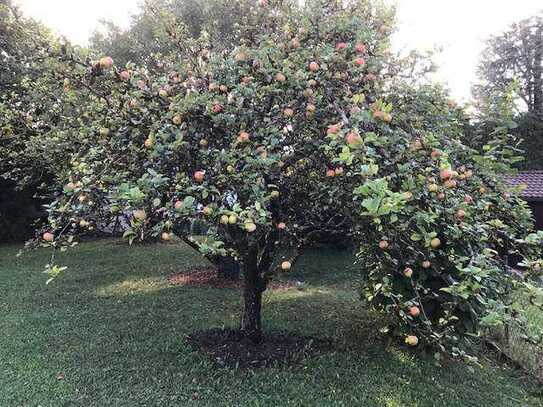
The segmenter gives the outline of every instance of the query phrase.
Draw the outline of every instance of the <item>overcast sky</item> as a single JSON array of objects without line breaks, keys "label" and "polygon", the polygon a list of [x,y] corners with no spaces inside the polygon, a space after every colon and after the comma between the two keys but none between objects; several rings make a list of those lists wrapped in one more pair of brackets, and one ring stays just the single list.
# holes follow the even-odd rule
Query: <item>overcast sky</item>
[{"label": "overcast sky", "polygon": [[[389,0],[398,4],[400,28],[394,42],[395,49],[406,50],[414,48],[422,50],[440,46],[444,48],[437,60],[439,67],[438,79],[446,82],[456,98],[464,101],[469,99],[471,85],[475,79],[475,69],[485,38],[504,29],[510,23],[530,16],[543,9],[543,0]],[[130,14],[137,10],[138,0],[18,0],[26,14],[40,20],[75,43],[85,44],[89,35],[97,25],[100,18],[110,19],[123,27],[128,24]]]}]

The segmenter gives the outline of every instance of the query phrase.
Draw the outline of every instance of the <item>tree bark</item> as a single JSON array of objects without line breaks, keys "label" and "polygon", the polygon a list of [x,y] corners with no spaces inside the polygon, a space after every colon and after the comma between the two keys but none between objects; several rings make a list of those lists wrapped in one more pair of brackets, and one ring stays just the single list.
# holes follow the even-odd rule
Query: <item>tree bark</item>
[{"label": "tree bark", "polygon": [[255,343],[261,342],[262,338],[261,313],[262,299],[265,284],[263,278],[260,276],[257,263],[257,255],[254,250],[250,250],[243,262],[244,287],[243,296],[243,309],[240,326],[240,330],[246,338]]},{"label": "tree bark", "polygon": [[543,22],[542,20],[537,28],[536,34],[534,62],[534,70],[533,74],[534,78],[533,89],[534,94],[533,97],[533,103],[534,113],[537,115],[543,115]]}]

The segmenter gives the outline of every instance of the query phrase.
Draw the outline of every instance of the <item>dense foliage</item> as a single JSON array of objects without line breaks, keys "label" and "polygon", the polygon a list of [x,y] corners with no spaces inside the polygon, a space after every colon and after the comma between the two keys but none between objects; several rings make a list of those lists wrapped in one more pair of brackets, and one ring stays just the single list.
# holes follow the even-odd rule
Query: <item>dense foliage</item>
[{"label": "dense foliage", "polygon": [[[30,150],[57,163],[52,184],[58,188],[49,208],[49,222],[40,232],[39,244],[63,249],[74,244],[76,237],[127,214],[131,220],[124,236],[130,241],[154,237],[169,240],[173,231],[215,263],[226,257],[242,267],[245,285],[241,330],[254,341],[261,339],[261,295],[276,272],[287,272],[316,234],[341,230],[360,244],[359,261],[362,273],[368,276],[364,292],[371,305],[389,315],[393,332],[401,334],[409,345],[424,344],[457,356],[464,355],[464,338],[479,335],[484,326],[520,321],[517,304],[511,298],[512,289],[523,289],[536,302],[536,290],[529,282],[540,273],[537,249],[542,236],[531,233],[531,221],[525,205],[505,188],[499,177],[515,160],[507,130],[497,129],[481,154],[462,143],[465,116],[437,86],[414,87],[391,77],[388,40],[391,29],[384,10],[365,1],[334,2],[310,1],[300,7],[297,2],[263,1],[246,7],[246,33],[236,46],[215,53],[207,35],[193,39],[190,54],[165,57],[159,71],[130,64],[119,66],[108,55],[91,62],[77,48],[61,47],[51,54],[47,73],[40,78],[38,91],[48,90],[57,109],[37,113],[41,137],[29,139]],[[505,265],[505,254],[522,254],[528,268],[523,279],[517,281]],[[209,226],[204,239],[193,240],[186,226],[198,220]],[[52,262],[47,269],[54,276],[63,269]]]}]

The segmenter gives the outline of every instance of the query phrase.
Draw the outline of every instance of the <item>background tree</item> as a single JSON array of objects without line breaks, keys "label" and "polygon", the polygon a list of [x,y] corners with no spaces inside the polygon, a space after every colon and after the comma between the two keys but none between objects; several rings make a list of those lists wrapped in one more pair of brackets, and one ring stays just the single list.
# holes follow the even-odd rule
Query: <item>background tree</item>
[{"label": "background tree", "polygon": [[492,129],[496,124],[494,118],[502,116],[504,102],[508,104],[513,96],[513,110],[510,117],[517,123],[509,126],[510,130],[520,141],[519,148],[525,151],[525,160],[516,166],[525,169],[543,169],[543,156],[539,147],[543,141],[543,63],[543,15],[538,15],[514,24],[501,34],[491,37],[487,42],[487,46],[482,55],[478,70],[480,82],[473,89],[476,105],[480,114],[474,129],[475,135],[471,142],[482,141],[478,147],[482,147],[486,142],[482,139],[491,135]]},{"label": "background tree", "polygon": [[478,72],[481,83],[474,87],[474,93],[479,103],[483,105],[489,103],[494,95],[504,94],[513,82],[518,82],[518,96],[529,113],[537,115],[543,115],[543,15],[538,15],[514,24],[507,30],[500,34],[492,37],[487,41],[487,46],[481,57],[481,61],[478,68]]},{"label": "background tree", "polygon": [[[0,5],[0,173],[0,231],[0,241],[24,240],[32,236],[33,222],[40,214],[39,207],[40,201],[32,198],[37,191],[37,185],[47,177],[39,163],[30,161],[23,153],[26,147],[26,142],[33,131],[32,112],[37,107],[39,98],[36,93],[32,94],[32,82],[41,75],[41,59],[45,54],[51,40],[48,30],[33,20],[25,18],[10,0],[1,0]],[[32,168],[38,169],[32,179],[20,179],[21,174],[11,177],[17,169]]]}]

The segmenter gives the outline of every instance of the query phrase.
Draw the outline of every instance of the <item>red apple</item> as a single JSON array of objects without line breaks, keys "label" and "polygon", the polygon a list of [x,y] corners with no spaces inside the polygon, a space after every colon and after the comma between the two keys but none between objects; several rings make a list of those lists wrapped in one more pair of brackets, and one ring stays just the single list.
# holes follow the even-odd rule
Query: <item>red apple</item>
[{"label": "red apple", "polygon": [[130,78],[130,73],[128,71],[124,70],[125,71],[120,72],[119,77],[120,75],[120,79],[124,81],[128,81]]},{"label": "red apple", "polygon": [[42,237],[44,241],[49,242],[50,242],[54,241],[55,235],[49,232],[45,232]]},{"label": "red apple", "polygon": [[379,243],[379,248],[383,249],[384,250],[388,248],[389,246],[389,244],[387,240],[381,240]]},{"label": "red apple", "polygon": [[345,42],[338,42],[336,46],[336,50],[342,50],[346,49],[347,45]]},{"label": "red apple", "polygon": [[453,177],[454,173],[452,170],[448,169],[444,169],[440,171],[440,176],[441,180],[447,180]]},{"label": "red apple", "polygon": [[355,65],[360,66],[358,67],[363,67],[366,63],[365,59],[361,57],[359,57],[354,60]]},{"label": "red apple", "polygon": [[99,65],[104,69],[108,69],[112,67],[113,65],[113,60],[111,57],[107,56],[108,57],[104,57],[99,60]]},{"label": "red apple", "polygon": [[277,229],[282,230],[286,229],[286,224],[283,222],[281,222],[277,224]]},{"label": "red apple", "polygon": [[335,170],[333,169],[328,169],[326,172],[326,176],[329,177],[334,177],[335,175]]},{"label": "red apple", "polygon": [[413,271],[410,267],[404,269],[403,273],[405,277],[410,278],[412,277]]},{"label": "red apple", "polygon": [[349,132],[346,137],[346,141],[348,145],[353,146],[360,144],[362,141],[362,139],[358,133],[354,132]]},{"label": "red apple", "polygon": [[358,53],[365,53],[366,51],[366,47],[364,43],[358,42],[355,46],[355,51]]},{"label": "red apple", "polygon": [[194,173],[193,177],[196,182],[201,183],[203,182],[205,175],[205,171],[199,170]]},{"label": "red apple", "polygon": [[313,72],[315,72],[319,70],[319,64],[317,62],[313,61],[309,63],[309,69]]},{"label": "red apple", "polygon": [[409,308],[409,314],[414,317],[418,317],[420,314],[420,310],[417,306],[413,306]]},{"label": "red apple", "polygon": [[275,80],[279,82],[285,82],[286,80],[286,78],[284,74],[279,72],[275,76]]}]

